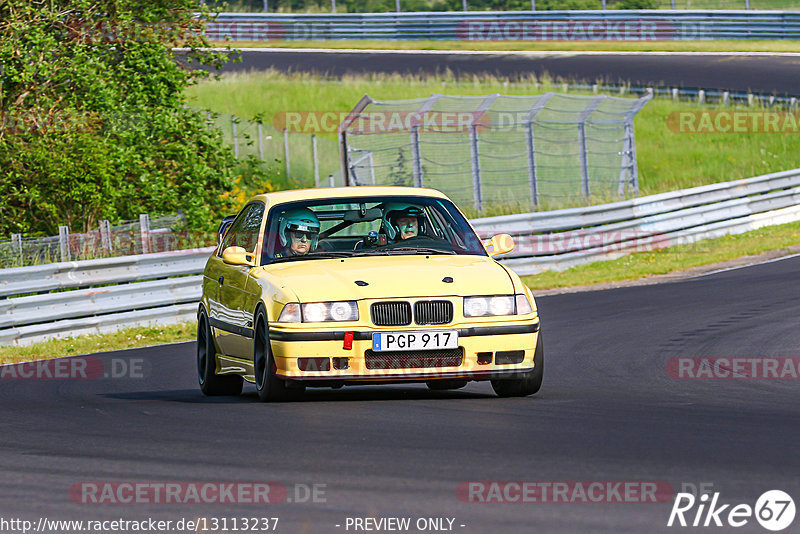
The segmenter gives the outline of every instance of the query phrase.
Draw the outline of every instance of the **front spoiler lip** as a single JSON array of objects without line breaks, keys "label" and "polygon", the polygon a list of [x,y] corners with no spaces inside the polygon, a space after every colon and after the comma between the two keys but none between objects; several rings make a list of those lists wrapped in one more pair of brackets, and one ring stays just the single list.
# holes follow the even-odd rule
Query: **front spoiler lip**
[{"label": "front spoiler lip", "polygon": [[500,369],[481,371],[419,372],[375,375],[341,375],[319,376],[292,376],[276,373],[277,377],[286,380],[305,382],[319,381],[332,382],[353,382],[362,383],[366,382],[383,383],[390,380],[395,380],[399,382],[426,381],[440,379],[453,379],[462,378],[474,381],[497,379],[517,378],[523,374],[533,371],[534,366],[527,367],[508,369]]},{"label": "front spoiler lip", "polygon": [[[469,327],[457,328],[459,338],[495,335],[505,335],[535,333],[539,331],[540,321],[519,325],[503,325],[484,327]],[[270,341],[294,342],[313,341],[340,341],[344,340],[345,331],[328,331],[318,332],[308,331],[300,332],[276,331],[271,328],[269,333]],[[380,333],[380,329],[370,331],[353,331],[353,340],[371,341],[373,333]],[[416,329],[412,326],[407,327],[397,327],[402,330]],[[448,329],[446,325],[442,325],[438,330]]]}]

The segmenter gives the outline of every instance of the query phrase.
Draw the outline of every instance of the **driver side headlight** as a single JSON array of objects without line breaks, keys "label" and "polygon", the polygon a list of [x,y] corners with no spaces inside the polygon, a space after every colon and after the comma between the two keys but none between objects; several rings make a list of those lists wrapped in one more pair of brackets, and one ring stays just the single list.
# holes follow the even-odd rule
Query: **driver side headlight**
[{"label": "driver side headlight", "polygon": [[360,318],[356,301],[337,301],[335,302],[306,303],[305,304],[291,303],[285,305],[277,321],[285,323],[290,322],[319,322],[342,321],[356,321]]},{"label": "driver side headlight", "polygon": [[464,297],[464,317],[503,316],[528,314],[532,312],[532,307],[526,295],[522,294],[515,295],[505,295],[474,297]]}]

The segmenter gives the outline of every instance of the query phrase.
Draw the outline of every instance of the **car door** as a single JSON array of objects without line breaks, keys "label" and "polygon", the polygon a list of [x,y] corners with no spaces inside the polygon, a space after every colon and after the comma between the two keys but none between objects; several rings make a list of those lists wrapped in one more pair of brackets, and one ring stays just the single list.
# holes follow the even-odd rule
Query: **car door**
[{"label": "car door", "polygon": [[[219,257],[218,283],[218,295],[216,308],[212,323],[217,329],[217,343],[219,351],[224,355],[247,359],[252,358],[253,314],[255,304],[260,296],[252,294],[260,289],[250,275],[253,266],[225,264]],[[226,234],[219,249],[219,256],[228,247],[241,247],[258,261],[257,252],[258,242],[265,210],[264,203],[255,201],[244,207]]]}]

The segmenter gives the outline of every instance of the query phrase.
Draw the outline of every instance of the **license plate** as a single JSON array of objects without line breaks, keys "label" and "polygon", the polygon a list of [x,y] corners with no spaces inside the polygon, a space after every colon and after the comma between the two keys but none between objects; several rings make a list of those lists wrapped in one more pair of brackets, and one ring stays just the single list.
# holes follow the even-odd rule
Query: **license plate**
[{"label": "license plate", "polygon": [[453,349],[458,347],[458,332],[454,330],[449,331],[421,331],[399,332],[389,332],[373,333],[373,351],[379,351],[431,350],[440,349]]}]

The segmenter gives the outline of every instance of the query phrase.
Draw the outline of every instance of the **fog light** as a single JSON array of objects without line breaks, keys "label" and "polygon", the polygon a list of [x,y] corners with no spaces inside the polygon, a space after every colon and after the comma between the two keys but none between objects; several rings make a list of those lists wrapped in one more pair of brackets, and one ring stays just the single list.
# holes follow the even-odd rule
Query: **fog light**
[{"label": "fog light", "polygon": [[333,365],[334,370],[340,370],[349,369],[349,359],[344,357],[333,357],[332,359]]}]

